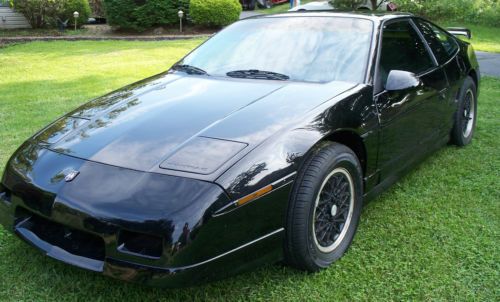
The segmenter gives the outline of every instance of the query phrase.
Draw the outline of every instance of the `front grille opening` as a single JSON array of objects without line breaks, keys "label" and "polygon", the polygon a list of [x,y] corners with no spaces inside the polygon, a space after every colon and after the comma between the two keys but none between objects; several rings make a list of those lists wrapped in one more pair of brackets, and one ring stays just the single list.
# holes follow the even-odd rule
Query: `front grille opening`
[{"label": "front grille opening", "polygon": [[160,258],[162,253],[163,245],[162,238],[157,236],[123,230],[119,233],[118,244],[118,250],[121,252],[128,253],[140,256],[151,258]]},{"label": "front grille opening", "polygon": [[105,255],[105,244],[102,238],[98,236],[75,229],[46,219],[20,207],[18,207],[15,212],[16,220],[16,225],[27,229],[44,241],[54,246],[56,246],[74,255],[75,255],[101,261],[104,261]]},{"label": "front grille opening", "polygon": [[11,203],[12,193],[11,191],[2,185],[0,183],[0,200],[1,200],[10,204]]}]

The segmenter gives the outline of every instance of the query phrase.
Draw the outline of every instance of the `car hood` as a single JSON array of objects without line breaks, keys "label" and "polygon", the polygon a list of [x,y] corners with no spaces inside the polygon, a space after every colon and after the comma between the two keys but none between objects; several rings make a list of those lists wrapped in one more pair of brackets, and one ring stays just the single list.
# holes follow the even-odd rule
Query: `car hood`
[{"label": "car hood", "polygon": [[[223,156],[230,157],[244,149],[251,149],[308,111],[356,85],[351,83],[335,82],[324,84],[298,83],[275,81],[219,78],[204,76],[189,76],[169,73],[165,73],[131,85],[86,104],[50,125],[34,137],[47,148],[57,152],[88,160],[120,167],[143,171],[163,170],[176,169],[177,160],[162,166],[162,163],[192,141],[198,139],[196,145],[199,149],[191,149],[191,158],[217,156],[212,153],[220,151]],[[199,170],[194,166],[183,171],[205,174],[212,173],[217,169]],[[225,141],[221,144],[210,144],[213,139]],[[203,146],[213,147],[209,152],[204,152]]]}]

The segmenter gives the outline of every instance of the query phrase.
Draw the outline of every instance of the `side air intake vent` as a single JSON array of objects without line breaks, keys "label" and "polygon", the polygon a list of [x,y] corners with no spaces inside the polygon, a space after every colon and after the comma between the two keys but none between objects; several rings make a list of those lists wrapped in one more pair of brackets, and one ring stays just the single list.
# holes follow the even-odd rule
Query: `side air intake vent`
[{"label": "side air intake vent", "polygon": [[[98,271],[102,270],[102,262],[105,257],[105,249],[103,239],[95,235],[72,228],[47,219],[30,212],[22,208],[18,207],[15,213],[16,220],[15,230],[22,238],[48,253],[47,255],[60,260],[82,267]],[[63,250],[63,253],[57,251]]]},{"label": "side air intake vent", "polygon": [[131,254],[148,258],[160,258],[162,251],[162,239],[161,237],[145,234],[122,230],[120,233],[118,241],[118,250],[121,252]]}]

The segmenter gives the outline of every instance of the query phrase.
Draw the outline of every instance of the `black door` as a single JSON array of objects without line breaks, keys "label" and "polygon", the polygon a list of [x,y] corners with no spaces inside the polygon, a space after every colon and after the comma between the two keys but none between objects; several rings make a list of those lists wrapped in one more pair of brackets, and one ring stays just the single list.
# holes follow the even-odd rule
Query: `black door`
[{"label": "black door", "polygon": [[442,130],[443,134],[448,134],[454,122],[454,115],[456,111],[456,98],[462,85],[463,81],[461,80],[465,71],[465,64],[462,58],[458,56],[459,50],[458,44],[453,36],[431,23],[422,19],[416,18],[414,20],[420,31],[423,35],[425,40],[430,47],[439,65],[446,74],[448,80],[449,86],[447,97],[447,101],[441,109],[442,115]]},{"label": "black door", "polygon": [[[380,91],[375,96],[375,100],[379,113],[379,119],[381,127],[379,158],[378,164],[383,178],[404,168],[408,165],[438,139],[440,129],[442,125],[442,113],[440,109],[445,101],[447,86],[446,75],[439,67],[428,47],[422,39],[414,24],[408,18],[388,23],[383,27],[380,53],[376,76],[375,91]],[[414,73],[420,81],[418,85],[404,90],[390,91],[385,90],[388,76],[391,70],[405,71]]]}]

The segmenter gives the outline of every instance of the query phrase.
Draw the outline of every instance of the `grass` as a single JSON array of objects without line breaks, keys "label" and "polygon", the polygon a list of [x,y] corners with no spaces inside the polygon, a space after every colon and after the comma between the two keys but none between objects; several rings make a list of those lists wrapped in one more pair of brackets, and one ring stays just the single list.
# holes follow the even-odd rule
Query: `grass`
[{"label": "grass", "polygon": [[[72,267],[47,258],[0,227],[0,301],[197,301],[216,300],[247,301],[363,300],[367,301],[408,300],[500,301],[500,159],[498,153],[500,149],[500,108],[497,103],[500,92],[500,79],[484,78],[482,84],[478,111],[479,117],[476,135],[472,144],[466,148],[446,147],[431,157],[380,197],[365,206],[357,235],[349,252],[332,267],[317,274],[306,274],[278,265],[272,265],[225,280],[193,288],[169,290],[151,288],[125,283]],[[4,167],[8,158],[22,142],[37,130],[55,118],[87,100],[131,82],[164,70],[200,41],[167,42],[68,42],[34,43],[11,46],[0,50],[0,167]]]}]

